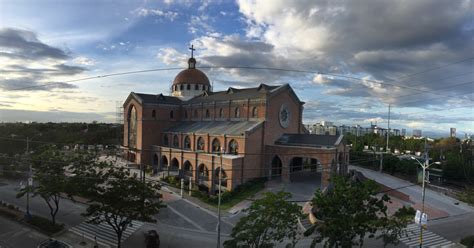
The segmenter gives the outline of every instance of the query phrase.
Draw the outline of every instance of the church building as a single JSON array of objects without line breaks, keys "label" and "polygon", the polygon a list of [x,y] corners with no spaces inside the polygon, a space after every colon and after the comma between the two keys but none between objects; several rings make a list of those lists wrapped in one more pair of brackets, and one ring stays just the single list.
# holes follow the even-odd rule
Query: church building
[{"label": "church building", "polygon": [[349,149],[342,135],[314,135],[308,133],[302,123],[304,102],[300,100],[289,84],[279,85],[258,84],[251,88],[229,88],[224,91],[214,92],[209,79],[205,73],[196,68],[196,60],[192,55],[188,62],[188,68],[178,73],[171,84],[172,95],[156,94],[147,94],[131,92],[124,103],[124,139],[123,146],[125,157],[133,164],[151,166],[155,172],[178,176],[214,192],[218,186],[219,171],[222,171],[221,182],[223,189],[230,190],[243,183],[254,178],[280,179],[284,182],[299,180],[320,180],[322,188],[327,186],[331,175],[338,173],[342,174],[347,172],[347,165],[349,158]]}]

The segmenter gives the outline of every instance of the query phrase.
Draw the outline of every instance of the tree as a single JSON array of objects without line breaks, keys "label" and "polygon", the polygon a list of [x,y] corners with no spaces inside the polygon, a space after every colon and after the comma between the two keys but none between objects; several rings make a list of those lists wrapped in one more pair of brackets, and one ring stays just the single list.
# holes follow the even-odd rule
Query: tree
[{"label": "tree", "polygon": [[152,217],[158,213],[160,208],[164,207],[160,199],[163,196],[158,192],[159,188],[157,184],[150,182],[145,182],[138,179],[136,175],[132,175],[126,168],[120,167],[109,167],[106,171],[102,170],[98,170],[95,174],[88,174],[96,179],[88,181],[92,184],[88,186],[92,188],[86,192],[90,203],[83,216],[90,217],[87,222],[95,224],[106,223],[112,227],[117,236],[117,247],[121,248],[121,241],[123,232],[131,225],[133,220],[137,220],[151,222],[156,222]]},{"label": "tree", "polygon": [[367,180],[363,182],[357,182],[348,177],[333,177],[332,181],[333,185],[332,189],[325,192],[317,190],[312,200],[313,212],[318,220],[314,225],[305,232],[306,236],[315,234],[311,247],[315,247],[316,243],[323,243],[327,247],[342,247],[363,246],[364,237],[382,239],[385,245],[390,243],[394,244],[398,244],[398,239],[405,232],[403,228],[409,223],[414,215],[413,209],[402,208],[393,216],[389,217],[387,214],[387,208],[385,204],[391,199],[385,194],[381,197],[377,197],[378,184],[371,180]]},{"label": "tree", "polygon": [[290,242],[286,247],[294,247],[297,242],[297,230],[296,226],[298,217],[302,217],[301,207],[294,203],[288,202],[292,194],[285,192],[277,192],[279,193],[266,192],[263,198],[254,201],[249,208],[242,211],[247,215],[242,217],[233,229],[231,235],[232,239],[224,242],[224,247],[250,247],[254,248],[269,247],[273,247],[278,243],[282,243],[286,237]]},{"label": "tree", "polygon": [[67,191],[68,178],[65,174],[65,168],[68,164],[67,157],[63,155],[53,147],[46,147],[39,155],[35,156],[33,160],[27,162],[33,162],[34,173],[33,177],[34,183],[33,187],[28,186],[20,191],[17,195],[17,198],[23,197],[29,190],[32,194],[32,198],[39,195],[46,203],[50,209],[51,221],[54,226],[56,223],[56,216],[60,208],[60,202],[62,194]]}]

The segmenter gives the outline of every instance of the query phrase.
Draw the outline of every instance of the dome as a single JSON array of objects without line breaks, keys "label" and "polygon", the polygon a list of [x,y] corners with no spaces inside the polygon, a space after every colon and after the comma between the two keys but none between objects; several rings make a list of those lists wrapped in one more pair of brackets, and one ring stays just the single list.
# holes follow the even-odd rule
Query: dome
[{"label": "dome", "polygon": [[188,68],[178,73],[173,82],[173,85],[182,84],[197,84],[206,85],[210,86],[210,82],[208,78],[205,74],[205,73],[198,69],[192,68]]}]

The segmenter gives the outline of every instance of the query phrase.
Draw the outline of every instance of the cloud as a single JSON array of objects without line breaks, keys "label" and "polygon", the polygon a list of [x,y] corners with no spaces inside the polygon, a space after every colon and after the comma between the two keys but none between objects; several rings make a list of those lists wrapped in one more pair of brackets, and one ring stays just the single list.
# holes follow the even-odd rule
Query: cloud
[{"label": "cloud", "polygon": [[73,59],[74,64],[75,63],[81,65],[87,66],[91,66],[96,64],[96,61],[90,58],[84,56],[80,56]]},{"label": "cloud", "polygon": [[138,8],[131,12],[137,16],[142,17],[146,17],[155,16],[162,17],[172,22],[173,21],[179,16],[178,12],[170,11],[164,11],[159,9],[145,8]]},{"label": "cloud", "polygon": [[[0,85],[0,90],[13,90],[23,88],[27,90],[73,89],[78,87],[72,84],[61,82],[58,77],[71,76],[77,75],[83,73],[86,69],[80,66],[66,65],[67,60],[71,58],[66,52],[58,48],[53,47],[41,42],[37,37],[35,33],[30,31],[10,28],[0,29],[0,61],[1,68]],[[44,88],[43,85],[49,85]]]},{"label": "cloud", "polygon": [[49,46],[43,43],[38,40],[36,34],[30,31],[10,28],[4,28],[0,30],[0,46],[4,52],[0,55],[6,56],[10,55],[13,56],[17,56],[21,58],[30,60],[45,59],[56,59],[63,60],[69,58],[69,57],[63,50]]},{"label": "cloud", "polygon": [[[474,13],[472,2],[467,0],[454,2],[425,0],[417,1],[373,1],[369,0],[357,1],[299,1],[295,2],[285,1],[239,0],[238,5],[246,26],[246,36],[254,41],[263,42],[273,47],[274,58],[285,59],[294,69],[307,69],[349,75],[356,77],[365,77],[385,83],[394,83],[402,87],[372,84],[367,80],[349,85],[345,83],[336,84],[321,77],[312,78],[314,83],[335,88],[326,92],[330,94],[353,97],[370,96],[383,102],[406,106],[399,98],[407,94],[419,93],[416,106],[426,106],[433,103],[430,99],[433,95],[421,92],[436,90],[447,83],[439,79],[447,75],[454,75],[469,71],[473,64],[472,60],[420,74],[415,77],[402,77],[429,68],[441,66],[473,56],[474,45],[472,41],[474,34],[472,26]],[[466,88],[454,87],[441,94],[451,95],[462,92]],[[374,15],[383,17],[374,19]],[[409,88],[423,90],[418,91]]]}]

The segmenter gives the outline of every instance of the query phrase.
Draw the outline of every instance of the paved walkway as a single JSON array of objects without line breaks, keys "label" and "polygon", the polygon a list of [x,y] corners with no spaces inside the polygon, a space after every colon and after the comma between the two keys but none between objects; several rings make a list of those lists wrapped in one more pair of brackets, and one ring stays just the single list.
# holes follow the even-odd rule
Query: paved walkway
[{"label": "paved walkway", "polygon": [[[410,182],[395,177],[388,174],[380,173],[379,172],[364,168],[355,166],[349,166],[349,169],[354,169],[363,173],[366,177],[374,180],[393,189],[397,189],[401,192],[410,196],[410,200],[414,202],[414,207],[418,207],[422,197],[421,193],[423,188]],[[425,195],[425,204],[428,208],[433,208],[433,214],[436,211],[441,211],[446,213],[450,216],[459,215],[474,212],[474,208],[453,198],[426,188]]]}]

